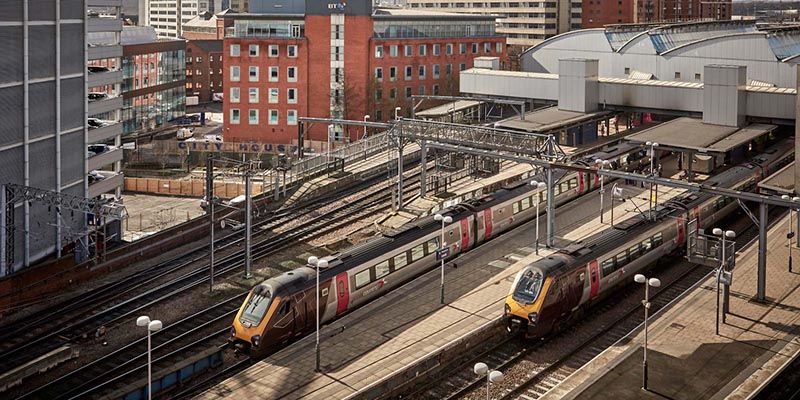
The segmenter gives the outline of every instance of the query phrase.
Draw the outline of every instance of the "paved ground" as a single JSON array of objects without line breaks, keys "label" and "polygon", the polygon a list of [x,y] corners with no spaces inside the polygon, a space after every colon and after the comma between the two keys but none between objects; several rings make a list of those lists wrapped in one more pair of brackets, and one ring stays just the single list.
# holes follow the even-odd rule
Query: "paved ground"
[{"label": "paved ground", "polygon": [[137,239],[143,235],[151,234],[197,217],[205,213],[200,206],[200,200],[195,198],[148,195],[137,193],[123,192],[123,201],[129,216],[123,227],[125,231],[123,239],[129,241]]}]

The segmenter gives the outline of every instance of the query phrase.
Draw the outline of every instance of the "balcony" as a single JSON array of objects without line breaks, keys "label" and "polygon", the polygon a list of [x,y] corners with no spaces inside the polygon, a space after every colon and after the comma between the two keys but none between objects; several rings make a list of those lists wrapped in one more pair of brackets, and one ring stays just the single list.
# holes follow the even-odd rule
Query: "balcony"
[{"label": "balcony", "polygon": [[88,55],[88,60],[97,60],[111,58],[122,57],[123,53],[122,45],[117,44],[89,44]]},{"label": "balcony", "polygon": [[87,20],[87,28],[88,32],[121,32],[122,28],[122,21],[116,18],[98,17],[88,17]]},{"label": "balcony", "polygon": [[120,122],[114,124],[88,130],[88,143],[102,143],[114,137],[122,135],[123,130],[122,127],[123,124]]},{"label": "balcony", "polygon": [[122,71],[109,71],[111,72],[89,73],[88,76],[87,83],[87,87],[91,88],[115,84],[122,82]]},{"label": "balcony", "polygon": [[124,183],[124,174],[111,171],[98,171],[98,173],[105,177],[104,179],[90,183],[88,191],[90,199],[102,194],[110,192],[123,185]]},{"label": "balcony", "polygon": [[113,149],[105,152],[88,158],[88,171],[99,170],[109,165],[122,160],[123,156],[123,150],[118,148]]},{"label": "balcony", "polygon": [[122,0],[86,0],[86,7],[94,7],[92,6],[101,7],[122,7]]},{"label": "balcony", "polygon": [[116,97],[110,97],[102,100],[94,101],[89,102],[88,107],[88,114],[91,116],[109,112],[118,110],[122,108],[123,103],[123,99],[120,95]]}]

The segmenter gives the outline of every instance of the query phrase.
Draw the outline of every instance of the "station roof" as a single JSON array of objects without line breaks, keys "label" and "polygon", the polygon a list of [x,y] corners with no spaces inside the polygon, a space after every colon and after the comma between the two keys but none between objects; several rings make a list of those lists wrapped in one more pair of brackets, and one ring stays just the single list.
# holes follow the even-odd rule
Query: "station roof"
[{"label": "station roof", "polygon": [[781,194],[794,195],[795,183],[794,173],[795,163],[794,161],[778,171],[759,182],[757,186],[761,188]]},{"label": "station roof", "polygon": [[723,153],[768,133],[775,129],[776,125],[762,124],[752,124],[744,128],[707,124],[698,119],[682,117],[658,125],[627,137],[626,140],[639,143],[656,142],[663,147],[670,147],[678,149],[694,150],[698,152],[706,152]]},{"label": "station roof", "polygon": [[561,110],[556,107],[548,107],[548,108],[526,112],[524,121],[517,116],[500,121],[496,123],[496,127],[533,133],[543,133],[595,119],[611,114],[609,111],[600,111],[585,113]]},{"label": "station roof", "polygon": [[448,115],[452,112],[457,112],[481,105],[482,101],[464,100],[458,100],[454,102],[450,102],[421,111],[415,113],[415,117],[425,117],[429,118],[434,117],[439,117]]}]

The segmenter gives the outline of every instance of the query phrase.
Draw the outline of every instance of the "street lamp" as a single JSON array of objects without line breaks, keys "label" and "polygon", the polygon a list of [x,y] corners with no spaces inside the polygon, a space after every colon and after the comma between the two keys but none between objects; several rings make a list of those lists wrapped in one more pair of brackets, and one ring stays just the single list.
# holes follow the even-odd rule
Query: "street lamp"
[{"label": "street lamp", "polygon": [[474,365],[474,371],[476,375],[482,376],[486,375],[487,379],[486,399],[489,400],[490,396],[490,385],[493,383],[500,383],[504,377],[503,373],[497,370],[490,370],[485,363],[479,362]]},{"label": "street lamp", "polygon": [[162,328],[162,322],[159,320],[153,320],[152,322],[148,316],[139,316],[136,321],[137,326],[143,327],[147,327],[147,351],[148,359],[147,363],[148,369],[148,400],[152,400],[152,366],[151,343],[151,333],[158,331]]},{"label": "street lamp", "polygon": [[[736,237],[735,231],[730,230],[724,231],[719,228],[714,228],[712,231],[713,234],[721,237],[721,256],[720,265],[717,271],[717,298],[716,321],[716,334],[719,335],[720,293],[720,284],[722,279],[722,275],[726,265],[726,238],[733,239]],[[725,303],[727,306],[728,292],[728,283],[725,286]],[[723,309],[723,323],[725,318],[725,313],[727,309],[726,305]],[[790,258],[791,260],[791,253]]]},{"label": "street lamp", "polygon": [[648,368],[647,364],[648,330],[648,312],[650,307],[649,296],[649,287],[654,287],[655,288],[660,287],[661,283],[659,279],[655,278],[651,278],[649,279],[642,274],[636,274],[634,277],[635,282],[645,284],[645,298],[643,302],[644,310],[644,347],[643,370],[643,383],[642,390],[648,390]]},{"label": "street lamp", "polygon": [[[539,205],[540,203],[538,193],[535,199],[536,214],[535,227],[536,234],[535,239],[535,252],[538,256],[539,252]],[[546,184],[543,182],[539,182],[534,180],[529,183],[536,189],[540,190],[546,187]]]},{"label": "street lamp", "polygon": [[[789,208],[789,230],[787,234],[788,246],[788,267],[790,274],[792,271],[792,264],[791,241],[795,234],[793,230],[792,217],[792,208]],[[800,201],[800,197],[791,197],[787,195],[782,195],[781,198],[787,201],[793,201],[795,202]],[[800,215],[798,217],[800,220]]]},{"label": "street lamp", "polygon": [[434,221],[441,221],[441,230],[439,250],[437,252],[437,257],[441,259],[441,290],[440,303],[443,304],[445,303],[444,298],[444,264],[446,256],[444,252],[445,247],[444,242],[444,229],[446,224],[452,223],[452,216],[443,216],[438,213],[434,215]]},{"label": "street lamp", "polygon": [[394,119],[397,120],[398,118],[398,114],[401,109],[401,107],[397,106],[394,110]]},{"label": "street lamp", "polygon": [[[654,178],[655,176],[654,169],[655,147],[658,147],[660,145],[656,142],[651,142],[647,141],[645,145],[649,147],[650,163],[650,176]],[[650,183],[650,191],[649,208],[650,206],[649,215],[649,219],[652,220],[654,219],[653,208],[653,188],[654,186],[652,180]]]},{"label": "street lamp", "polygon": [[[601,186],[600,191],[600,222],[603,223],[604,215],[604,178],[601,174],[600,179]],[[607,160],[595,159],[595,165],[601,170],[607,166],[611,163]]]},{"label": "street lamp", "polygon": [[320,363],[320,269],[328,267],[328,260],[320,260],[314,256],[308,257],[308,264],[315,266],[316,272],[316,338],[315,351],[316,355],[315,372],[321,372]]}]

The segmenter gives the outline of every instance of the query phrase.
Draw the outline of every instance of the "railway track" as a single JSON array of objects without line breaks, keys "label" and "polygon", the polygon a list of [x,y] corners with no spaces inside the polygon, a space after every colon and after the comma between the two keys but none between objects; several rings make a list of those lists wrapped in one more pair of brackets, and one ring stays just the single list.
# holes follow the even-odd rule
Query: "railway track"
[{"label": "railway track", "polygon": [[[476,399],[485,397],[485,380],[476,376],[472,370],[474,362],[485,362],[490,368],[504,371],[505,381],[492,387],[493,398],[508,399],[538,399],[604,350],[625,337],[643,322],[640,294],[642,288],[632,285],[617,293],[603,303],[591,309],[579,323],[544,341],[533,342],[515,337],[510,337],[461,363],[450,375],[431,377],[437,381],[411,394],[412,398],[439,399],[454,399],[461,398]],[[686,261],[681,261],[671,268],[659,270],[658,275],[665,284],[651,295],[651,315],[707,279],[713,268],[690,264]],[[747,218],[739,218],[732,228],[742,233],[736,238],[737,248],[751,244],[758,235],[758,231]],[[785,211],[775,208],[770,213],[769,218],[772,225]]]}]

